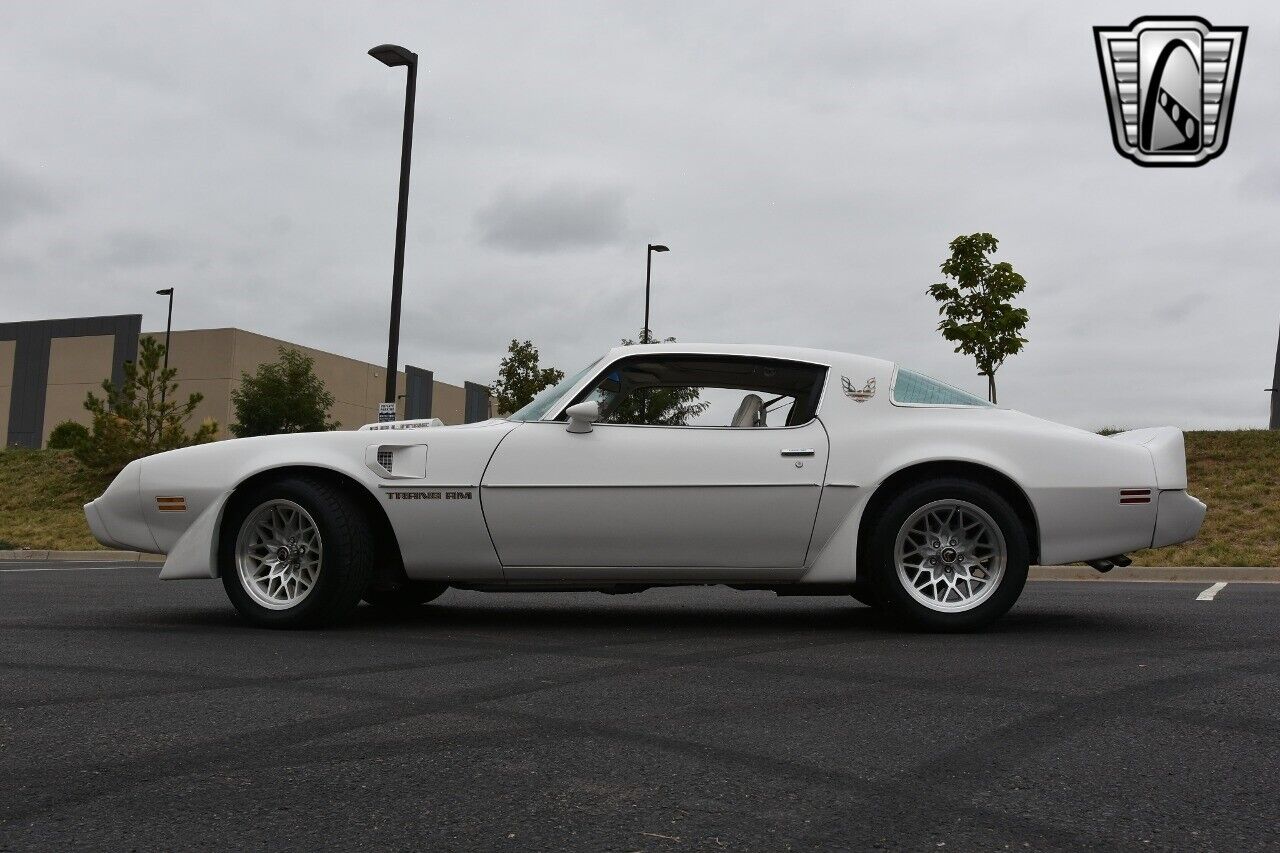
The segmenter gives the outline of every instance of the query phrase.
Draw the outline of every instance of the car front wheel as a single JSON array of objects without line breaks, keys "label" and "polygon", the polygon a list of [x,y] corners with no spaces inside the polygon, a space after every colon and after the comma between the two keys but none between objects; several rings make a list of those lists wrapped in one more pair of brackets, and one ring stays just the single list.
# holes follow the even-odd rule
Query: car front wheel
[{"label": "car front wheel", "polygon": [[367,520],[353,499],[327,482],[305,478],[291,478],[260,486],[237,498],[224,521],[220,552],[221,575],[226,593],[241,616],[257,626],[286,628],[311,627],[332,622],[348,614],[360,600],[372,574],[374,548]]},{"label": "car front wheel", "polygon": [[1015,511],[1001,495],[983,484],[957,479],[941,479],[915,484],[892,499],[878,518],[870,546],[870,585],[875,597],[885,608],[913,627],[941,631],[963,631],[982,628],[1008,611],[1020,595],[1027,577],[1029,558],[1028,537]]}]

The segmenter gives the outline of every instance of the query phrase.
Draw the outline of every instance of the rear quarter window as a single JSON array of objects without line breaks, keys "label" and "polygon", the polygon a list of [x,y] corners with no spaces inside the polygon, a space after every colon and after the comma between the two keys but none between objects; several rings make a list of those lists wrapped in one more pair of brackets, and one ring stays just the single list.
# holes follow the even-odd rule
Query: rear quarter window
[{"label": "rear quarter window", "polygon": [[891,400],[895,403],[910,405],[922,405],[992,407],[988,401],[911,370],[899,368],[896,374],[891,394]]}]

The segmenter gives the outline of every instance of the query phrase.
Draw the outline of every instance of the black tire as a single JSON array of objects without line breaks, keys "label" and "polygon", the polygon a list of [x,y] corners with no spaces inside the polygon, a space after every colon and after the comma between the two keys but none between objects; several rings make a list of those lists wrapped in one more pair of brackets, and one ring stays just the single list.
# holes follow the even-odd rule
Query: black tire
[{"label": "black tire", "polygon": [[368,587],[362,595],[363,600],[372,607],[391,612],[404,612],[411,611],[437,598],[447,590],[448,586],[444,584],[416,581],[409,581],[393,589],[379,589],[372,586]]},{"label": "black tire", "polygon": [[865,606],[875,609],[879,609],[882,606],[869,585],[862,585],[857,588],[850,594],[852,598]]},{"label": "black tire", "polygon": [[[348,616],[358,603],[372,576],[375,550],[369,523],[365,513],[353,498],[326,481],[300,476],[262,484],[235,498],[223,521],[219,545],[219,567],[225,591],[242,618],[257,626],[275,628],[302,628],[326,625]],[[260,603],[245,587],[237,562],[237,542],[245,522],[266,504],[274,501],[288,501],[302,508],[313,520],[322,544],[318,570],[313,586],[298,603],[283,609],[272,609]]]},{"label": "black tire", "polygon": [[[912,485],[893,497],[874,520],[866,553],[868,569],[867,578],[871,599],[881,603],[884,610],[909,627],[929,631],[956,632],[977,630],[986,626],[1007,612],[1019,598],[1027,578],[1030,552],[1026,532],[1015,511],[1000,494],[983,484],[957,478],[941,478]],[[898,572],[896,554],[899,533],[912,516],[937,502],[954,502],[971,504],[986,514],[1004,539],[1005,561],[1003,572],[979,601],[966,609],[945,612],[924,604],[910,592]]]}]

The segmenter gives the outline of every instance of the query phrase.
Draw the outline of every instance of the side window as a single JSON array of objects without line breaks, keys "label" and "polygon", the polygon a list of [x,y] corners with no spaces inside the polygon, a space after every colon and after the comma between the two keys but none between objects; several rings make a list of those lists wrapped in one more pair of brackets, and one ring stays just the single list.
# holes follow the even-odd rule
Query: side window
[{"label": "side window", "polygon": [[594,400],[600,404],[600,423],[659,426],[758,428],[796,426],[813,419],[827,369],[813,365],[779,360],[707,355],[637,355],[611,364],[579,400]]},{"label": "side window", "polygon": [[956,405],[982,407],[992,406],[989,402],[980,398],[918,373],[899,367],[890,398],[897,403],[920,405]]}]

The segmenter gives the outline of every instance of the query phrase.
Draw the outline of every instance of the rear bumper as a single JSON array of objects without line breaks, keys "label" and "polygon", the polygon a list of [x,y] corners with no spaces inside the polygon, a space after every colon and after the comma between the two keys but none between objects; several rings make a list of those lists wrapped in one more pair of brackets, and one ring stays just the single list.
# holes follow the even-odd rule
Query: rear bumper
[{"label": "rear bumper", "polygon": [[1193,539],[1197,535],[1207,511],[1207,505],[1191,496],[1183,488],[1159,491],[1155,529],[1151,548],[1155,548],[1175,544]]}]

